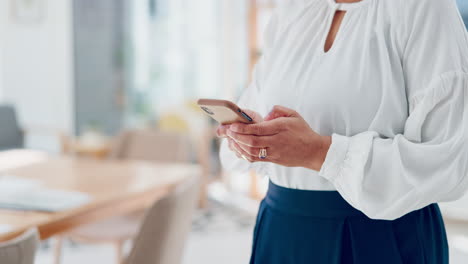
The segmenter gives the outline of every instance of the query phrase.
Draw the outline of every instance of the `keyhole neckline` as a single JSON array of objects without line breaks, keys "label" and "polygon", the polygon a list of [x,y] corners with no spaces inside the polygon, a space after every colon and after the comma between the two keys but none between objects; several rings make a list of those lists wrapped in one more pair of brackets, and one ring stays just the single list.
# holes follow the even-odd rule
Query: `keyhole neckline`
[{"label": "keyhole neckline", "polygon": [[326,0],[333,9],[336,10],[348,11],[353,9],[361,7],[371,2],[373,0],[362,0],[358,2],[342,3],[337,3],[336,0]]}]

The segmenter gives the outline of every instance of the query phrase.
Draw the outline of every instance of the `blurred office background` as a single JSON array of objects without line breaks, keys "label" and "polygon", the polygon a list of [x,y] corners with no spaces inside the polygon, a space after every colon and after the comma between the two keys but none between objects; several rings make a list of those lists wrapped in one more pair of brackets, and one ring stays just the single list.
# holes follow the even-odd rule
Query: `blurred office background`
[{"label": "blurred office background", "polygon": [[[168,150],[161,141],[159,146],[152,139],[169,135],[182,135],[186,138],[187,152],[185,163],[198,164],[201,169],[201,190],[183,255],[183,263],[247,263],[250,252],[251,238],[257,206],[266,188],[266,181],[253,173],[234,174],[222,171],[217,156],[218,141],[214,136],[215,125],[196,106],[196,99],[203,97],[235,100],[248,83],[252,69],[262,50],[262,32],[275,4],[273,0],[18,0],[0,0],[0,104],[14,110],[20,139],[13,136],[0,149],[0,177],[14,167],[28,166],[32,156],[52,158],[92,159],[105,164],[120,143],[132,133],[148,135],[147,140],[136,147],[153,149],[136,159],[156,160]],[[61,263],[115,263],[116,248],[106,243],[84,243],[71,235],[58,238],[54,236],[41,244],[36,259],[37,264],[54,263],[57,253],[56,244],[61,241]],[[453,263],[465,263],[468,255],[468,198],[444,207],[447,212]],[[457,0],[464,19],[468,24],[468,0]],[[123,244],[123,255],[131,251],[132,244],[131,239]],[[176,157],[163,162],[180,162]],[[0,123],[0,131],[2,126],[14,126],[10,123]],[[0,228],[2,223],[2,210],[0,210]],[[22,149],[20,154],[11,150]],[[0,133],[0,143],[4,142]]]}]

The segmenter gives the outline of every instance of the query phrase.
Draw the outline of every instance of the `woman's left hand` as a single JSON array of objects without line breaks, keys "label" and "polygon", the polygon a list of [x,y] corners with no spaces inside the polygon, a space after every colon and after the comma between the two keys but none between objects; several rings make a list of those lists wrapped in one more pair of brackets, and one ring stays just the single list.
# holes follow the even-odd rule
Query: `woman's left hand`
[{"label": "woman's left hand", "polygon": [[[230,142],[230,147],[250,162],[270,162],[289,167],[303,167],[319,171],[321,168],[331,143],[331,136],[322,136],[313,131],[307,123],[296,111],[280,106],[275,106],[271,113],[266,117],[264,122],[253,124],[242,124],[240,123],[232,124],[227,131],[227,135]],[[266,148],[267,156],[265,159],[261,159],[259,153],[262,148]]]}]

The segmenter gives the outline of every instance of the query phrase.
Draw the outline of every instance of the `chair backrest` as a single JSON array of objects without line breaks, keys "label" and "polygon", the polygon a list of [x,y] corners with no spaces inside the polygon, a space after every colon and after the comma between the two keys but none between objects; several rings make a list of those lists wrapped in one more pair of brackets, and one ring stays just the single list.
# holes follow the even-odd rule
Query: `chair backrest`
[{"label": "chair backrest", "polygon": [[24,136],[22,131],[18,123],[16,114],[15,110],[12,106],[8,105],[0,105],[0,150],[19,148],[24,148]]},{"label": "chair backrest", "polygon": [[136,130],[123,132],[116,140],[109,156],[112,159],[122,159],[139,160],[163,162],[190,162],[190,141],[188,136],[184,134],[154,130],[148,130]]},{"label": "chair backrest", "polygon": [[10,241],[6,242],[0,243],[0,264],[34,264],[35,255],[39,242],[38,233],[35,228],[29,230],[26,232]]},{"label": "chair backrest", "polygon": [[173,191],[170,195],[156,202],[147,212],[142,224],[138,235],[134,241],[134,246],[125,264],[180,264],[182,260],[184,247],[189,233],[191,229],[192,218],[198,197],[199,187],[199,177],[192,176],[192,178],[184,183]]}]

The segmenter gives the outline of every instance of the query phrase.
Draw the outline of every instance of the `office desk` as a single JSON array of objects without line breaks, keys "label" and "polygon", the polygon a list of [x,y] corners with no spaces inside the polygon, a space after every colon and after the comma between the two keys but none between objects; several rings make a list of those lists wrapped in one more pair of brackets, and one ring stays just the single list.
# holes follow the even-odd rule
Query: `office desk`
[{"label": "office desk", "polygon": [[72,210],[55,213],[29,212],[5,210],[0,210],[0,225],[11,225],[14,230],[5,234],[0,234],[0,241],[4,241],[16,236],[30,227],[38,227],[42,240],[88,223],[146,208],[156,200],[165,196],[175,187],[188,177],[200,174],[199,166],[190,164],[157,164],[145,162],[123,161],[102,161],[61,157],[59,158],[51,158],[29,165],[0,172],[15,176],[40,180],[46,188],[77,191],[89,194],[93,200],[88,204]]}]

